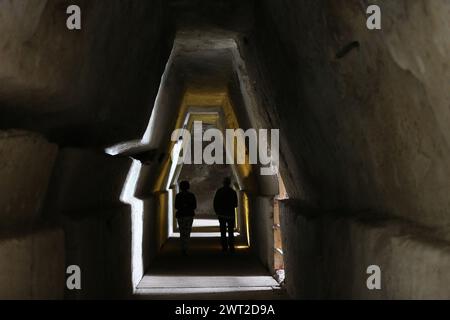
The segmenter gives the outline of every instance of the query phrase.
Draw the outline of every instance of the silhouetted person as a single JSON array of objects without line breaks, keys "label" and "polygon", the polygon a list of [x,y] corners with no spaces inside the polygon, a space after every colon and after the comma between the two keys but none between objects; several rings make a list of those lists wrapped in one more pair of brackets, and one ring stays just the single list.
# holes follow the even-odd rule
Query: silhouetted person
[{"label": "silhouetted person", "polygon": [[197,206],[195,195],[189,191],[190,185],[188,181],[182,181],[180,184],[181,191],[176,195],[175,202],[176,216],[180,232],[181,248],[183,254],[187,255],[188,245],[192,228],[193,221],[195,214],[195,210]]},{"label": "silhouetted person", "polygon": [[[235,191],[230,187],[231,182],[230,178],[225,178],[223,182],[223,187],[218,190],[217,191],[214,198],[214,209],[218,217],[220,225],[221,237],[221,242],[223,251],[227,251],[228,249],[233,252],[234,250],[234,237],[235,215],[235,209],[238,205],[237,195]],[[227,236],[227,230],[228,232],[228,239]]]}]

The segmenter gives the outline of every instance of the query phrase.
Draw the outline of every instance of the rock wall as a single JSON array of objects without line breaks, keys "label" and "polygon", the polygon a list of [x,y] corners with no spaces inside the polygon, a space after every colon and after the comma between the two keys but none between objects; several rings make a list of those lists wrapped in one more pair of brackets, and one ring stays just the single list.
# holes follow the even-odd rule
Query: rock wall
[{"label": "rock wall", "polygon": [[[113,159],[102,154],[104,147],[120,142],[141,138],[146,129],[172,43],[172,31],[169,24],[167,2],[162,0],[134,1],[123,0],[105,1],[76,0],[69,3],[64,0],[0,1],[0,31],[3,35],[0,40],[0,129],[18,128],[41,134],[56,145],[50,144],[37,135],[13,131],[0,135],[0,239],[8,231],[2,244],[2,254],[8,256],[11,241],[23,242],[26,248],[9,262],[0,263],[15,280],[19,276],[27,282],[29,267],[40,253],[32,250],[31,244],[43,225],[59,231],[48,240],[53,245],[56,240],[60,246],[48,263],[57,263],[61,269],[55,277],[55,281],[65,280],[64,251],[67,250],[67,263],[81,265],[85,290],[81,292],[66,292],[67,298],[120,297],[127,296],[131,291],[132,206],[122,201],[121,196],[131,164],[129,159]],[[23,285],[5,297],[63,297],[64,283],[58,283],[58,292],[39,293],[35,287]],[[67,6],[79,5],[81,9],[82,30],[71,31],[66,28]],[[144,217],[146,226],[150,224],[148,204],[144,204]],[[46,270],[41,268],[42,279],[48,279]],[[61,150],[53,168],[58,146]],[[146,264],[149,259],[146,252],[143,259]],[[47,193],[47,186],[51,176],[51,184]],[[18,270],[12,274],[13,265]],[[22,258],[29,254],[29,261]]]},{"label": "rock wall", "polygon": [[[260,53],[260,68],[265,68],[271,92],[263,91],[264,87],[256,85],[262,95],[270,97],[267,107],[285,136],[280,147],[292,150],[295,163],[289,163],[289,170],[300,174],[288,177],[288,193],[294,197],[305,200],[323,208],[331,209],[340,207],[355,211],[368,209],[405,218],[431,227],[441,227],[450,223],[448,194],[450,187],[450,151],[448,121],[450,95],[448,90],[450,45],[448,36],[449,26],[444,21],[449,9],[448,1],[377,1],[382,9],[382,31],[369,31],[366,27],[365,1],[268,1],[259,6],[255,41]],[[357,40],[361,46],[340,59],[335,56],[344,46]]]},{"label": "rock wall", "polygon": [[64,253],[64,233],[59,229],[43,229],[10,235],[2,235],[0,242],[0,299],[62,299],[64,295],[65,276]]},{"label": "rock wall", "polygon": [[[450,265],[450,246],[448,242],[437,240],[429,236],[429,230],[425,230],[408,225],[398,220],[385,220],[371,219],[361,215],[346,219],[336,213],[318,214],[316,209],[282,201],[281,206],[281,218],[283,234],[283,246],[285,254],[286,278],[286,287],[291,297],[299,299],[450,299],[450,276],[448,272]],[[380,269],[380,290],[368,290],[367,283],[369,276],[368,267],[376,264]]]},{"label": "rock wall", "polygon": [[[290,197],[315,209],[309,213],[318,221],[305,220],[302,210],[295,210],[284,217],[284,229],[287,276],[286,280],[294,297],[357,298],[449,298],[449,280],[445,271],[448,266],[448,246],[450,238],[450,178],[449,109],[450,93],[448,89],[450,45],[448,18],[450,7],[449,1],[371,1],[382,8],[382,31],[370,31],[366,27],[368,1],[344,0],[295,1],[291,0],[267,0],[257,3],[256,26],[252,36],[242,42],[248,51],[253,51],[250,69],[261,104],[266,110],[267,122],[281,129],[280,147],[283,160],[281,170]],[[366,265],[379,263],[383,267],[385,288],[380,292],[368,292],[364,280]],[[401,230],[401,235],[393,228],[361,223],[354,220],[353,216],[390,222],[393,218]],[[351,43],[356,47],[341,57],[338,53]],[[333,212],[337,219],[324,219],[323,212]]]},{"label": "rock wall", "polygon": [[248,199],[251,203],[250,215],[250,243],[251,247],[262,263],[269,271],[274,273],[274,232],[273,227],[274,223],[273,210],[274,210],[273,205],[274,201],[273,197],[266,197],[253,195]]},{"label": "rock wall", "polygon": [[[109,145],[121,141],[140,138],[145,131],[171,45],[171,32],[169,27],[165,0],[131,1],[124,0],[104,1],[75,0],[69,3],[63,0],[18,0],[0,2],[0,32],[4,35],[0,41],[0,83],[0,128],[22,128],[43,133],[65,145]],[[69,31],[65,24],[68,17],[66,10],[69,5],[79,5],[81,9],[82,30]]]},{"label": "rock wall", "polygon": [[42,209],[55,159],[58,152],[57,146],[49,143],[40,135],[26,131],[0,131],[0,299],[58,299],[63,297],[65,268],[64,234],[62,230],[44,220]]},{"label": "rock wall", "polygon": [[4,131],[0,132],[0,206],[1,210],[0,221],[0,226],[4,228],[22,223],[27,224],[32,224],[38,220],[46,193],[50,176],[58,150],[57,146],[49,143],[38,134],[15,130],[17,131]]},{"label": "rock wall", "polygon": [[132,246],[131,223],[132,207],[122,198],[132,160],[128,158],[115,158],[93,150],[73,148],[63,148],[60,152],[55,165],[46,202],[46,211],[49,219],[56,221],[63,227],[66,234],[65,244],[67,265],[78,265],[81,270],[81,290],[66,290],[65,298],[72,299],[119,298],[128,297],[133,291],[131,280],[132,258],[131,248]]}]

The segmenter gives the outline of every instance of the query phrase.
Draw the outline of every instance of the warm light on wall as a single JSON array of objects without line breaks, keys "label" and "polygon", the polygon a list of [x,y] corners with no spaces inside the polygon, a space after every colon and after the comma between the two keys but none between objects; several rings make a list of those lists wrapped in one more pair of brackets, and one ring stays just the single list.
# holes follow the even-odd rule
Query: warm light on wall
[{"label": "warm light on wall", "polygon": [[249,200],[247,195],[248,194],[244,192],[243,195],[243,204],[245,221],[247,244],[249,248],[251,244],[250,237],[250,229],[249,222],[250,224],[249,217],[250,213],[249,206]]},{"label": "warm light on wall", "polygon": [[[184,128],[190,130],[194,121],[200,121],[211,124],[215,124],[219,130],[232,129],[236,129],[240,128],[235,111],[229,97],[227,88],[205,89],[189,88],[184,92],[183,100],[180,106],[174,129]],[[165,191],[172,174],[170,171],[173,170],[171,155],[172,151],[176,146],[176,142],[170,141],[167,149],[166,156],[159,175],[153,188],[153,192]],[[246,160],[244,164],[235,165],[239,178],[243,180],[251,178],[252,166],[249,162],[248,156],[246,153]],[[214,115],[213,112],[219,109],[224,117],[220,118],[218,114]],[[204,113],[198,112],[191,112],[190,108],[204,111]],[[234,152],[235,156],[238,153]],[[234,162],[237,163],[236,158]]]},{"label": "warm light on wall", "polygon": [[[177,117],[173,130],[183,128],[191,132],[195,121],[199,121],[211,125],[224,132],[227,129],[239,130],[240,126],[234,108],[229,97],[227,87],[222,88],[208,89],[189,88],[185,91],[182,102],[179,108]],[[182,166],[177,160],[180,155],[182,140],[178,141],[169,141],[165,157],[163,162],[160,167],[160,172],[153,187],[153,192],[160,194],[167,194],[170,190],[171,186],[175,183]],[[251,190],[255,187],[252,172],[252,166],[248,158],[248,152],[245,153],[245,164],[237,164],[237,153],[235,148],[233,153],[235,158],[231,167],[239,185],[239,189]],[[166,235],[170,237],[178,236],[174,229],[174,221],[171,200],[160,196],[159,199],[159,226],[160,230],[168,230]],[[242,217],[243,221],[239,222],[239,229],[242,230],[237,233],[245,234],[247,243],[246,248],[250,247],[249,204],[248,196],[244,192],[242,209],[243,211]],[[172,159],[172,153],[176,156]],[[236,140],[234,145],[236,149]]]},{"label": "warm light on wall", "polygon": [[143,218],[144,208],[143,201],[136,197],[135,196],[136,187],[142,165],[138,161],[134,160],[130,169],[120,197],[120,200],[124,203],[130,205],[132,211],[131,214],[131,232],[132,236],[131,257],[131,273],[133,289],[134,291],[144,274],[144,267],[142,257]]}]

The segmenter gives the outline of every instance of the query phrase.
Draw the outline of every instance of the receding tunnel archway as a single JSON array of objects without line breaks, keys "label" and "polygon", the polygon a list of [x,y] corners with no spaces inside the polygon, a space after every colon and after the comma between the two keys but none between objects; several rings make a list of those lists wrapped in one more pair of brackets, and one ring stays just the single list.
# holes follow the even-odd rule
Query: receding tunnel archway
[{"label": "receding tunnel archway", "polygon": [[[172,115],[176,118],[174,129],[167,147],[165,155],[159,167],[160,174],[156,177],[153,190],[157,195],[156,205],[158,209],[159,227],[163,227],[159,231],[160,246],[168,247],[165,257],[163,251],[159,268],[169,272],[173,263],[171,238],[178,235],[175,231],[177,227],[174,218],[173,202],[177,189],[177,182],[182,169],[186,164],[179,162],[179,158],[184,158],[186,152],[185,145],[195,145],[197,141],[192,141],[192,137],[196,138],[195,126],[199,124],[200,135],[203,135],[203,124],[209,124],[218,129],[221,134],[225,137],[225,129],[239,129],[240,125],[226,89],[221,91],[209,88],[203,89],[197,88],[193,90],[186,90],[178,111]],[[248,152],[245,152],[247,160],[241,164],[236,164],[237,154],[234,149],[230,153],[230,147],[226,142],[223,147],[225,158],[230,156],[234,159],[224,159],[224,163],[231,162],[231,170],[233,174],[239,196],[239,206],[237,210],[237,222],[238,249],[249,248],[251,242],[250,219],[251,215],[248,192],[258,193],[258,188],[256,183],[257,179],[248,160]],[[216,269],[210,269],[209,275],[194,276],[205,286],[204,292],[223,290],[232,292],[241,290],[246,287],[248,291],[264,289],[271,292],[277,284],[269,273],[262,275],[263,271],[259,270],[253,275],[241,277],[237,286],[236,281],[241,275],[232,273],[222,277],[218,282],[211,281],[211,277],[218,278],[224,269],[216,266]],[[185,268],[177,277],[176,268],[170,279],[165,277],[161,283],[161,271],[156,267],[151,267],[149,273],[142,279],[137,287],[140,294],[150,295],[162,287],[170,292],[174,289],[172,284],[189,283],[189,279],[184,272],[196,272],[200,269],[198,265],[193,265],[190,270]],[[207,251],[202,251],[197,258],[198,263],[209,264],[217,260],[217,256],[213,252],[206,256]],[[231,266],[241,261],[236,259],[222,260],[222,264],[232,270],[237,268]],[[218,253],[219,240],[203,242],[200,246],[205,245],[215,247]],[[195,288],[186,287],[180,292],[191,293]],[[188,137],[176,132],[182,128],[186,130]],[[258,210],[271,210],[267,207],[261,206]],[[203,144],[200,138],[201,155],[203,153]],[[207,233],[202,235],[219,236],[215,234]],[[243,250],[244,256],[251,253]],[[233,136],[233,140],[238,139],[237,135]],[[254,264],[260,264],[255,259]],[[192,156],[191,149],[188,157]],[[190,157],[189,164],[193,161]]]},{"label": "receding tunnel archway", "polygon": [[[161,173],[156,179],[154,190],[158,195],[157,206],[161,210],[159,214],[160,218],[168,228],[168,233],[162,231],[170,246],[170,238],[178,236],[173,207],[174,199],[177,189],[177,182],[182,171],[186,164],[178,161],[181,157],[186,161],[184,154],[188,150],[183,148],[187,145],[189,150],[189,163],[193,163],[191,147],[195,147],[196,141],[192,141],[192,137],[196,138],[195,126],[200,125],[199,131],[202,138],[204,128],[203,124],[213,126],[218,130],[222,137],[225,136],[225,129],[237,130],[240,126],[226,90],[217,92],[213,90],[202,90],[197,89],[186,91],[179,110],[175,113],[177,120],[165,158],[160,167]],[[233,147],[233,152],[228,151],[229,145],[225,142],[224,149],[224,158],[223,163],[231,163],[230,168],[236,182],[236,188],[238,192],[239,204],[237,211],[237,223],[236,234],[238,243],[237,248],[248,248],[251,243],[250,237],[251,233],[251,212],[249,202],[249,192],[256,194],[258,191],[256,183],[257,179],[248,160],[248,152],[245,152],[247,160],[241,164],[236,164],[238,156]],[[149,294],[156,289],[150,289],[162,285],[151,273],[142,279],[138,287],[141,294]],[[198,236],[209,237],[219,235],[209,232],[197,234],[194,226],[194,237]],[[251,288],[256,287],[251,281],[245,286],[245,281],[241,281],[239,286]],[[209,288],[204,290],[222,290],[214,285],[214,282],[209,281]],[[275,284],[273,280],[267,280],[266,288],[272,289]],[[176,132],[182,128],[186,130],[188,137]],[[203,140],[200,139],[200,153],[203,154]],[[209,276],[216,277],[214,269],[210,269]],[[250,279],[255,279],[261,276],[259,271],[258,275],[246,277]],[[210,191],[210,198],[210,210],[212,210],[212,196]],[[221,281],[230,284],[236,279],[231,277],[228,282]],[[255,219],[264,216],[255,212]],[[259,210],[271,210],[267,207],[260,207]],[[262,278],[271,279],[270,273]],[[222,268],[217,268],[216,272],[223,272]],[[203,279],[203,285],[207,285],[208,281]],[[233,140],[239,139],[237,136],[233,136]],[[199,266],[192,266],[193,271]],[[215,240],[217,249],[219,241]],[[232,286],[225,285],[229,290]],[[216,183],[216,189],[221,185]],[[166,271],[171,267],[165,266]],[[232,159],[225,159],[231,155]],[[176,273],[172,276],[176,279]]]},{"label": "receding tunnel archway", "polygon": [[[176,221],[174,217],[173,203],[177,189],[177,182],[183,166],[178,161],[180,147],[186,142],[173,137],[175,130],[184,128],[193,133],[194,124],[199,121],[212,125],[220,131],[225,138],[227,129],[237,130],[237,134],[233,138],[233,145],[240,138],[238,130],[245,130],[253,128],[255,107],[252,92],[242,91],[248,89],[240,83],[245,74],[245,65],[242,58],[238,58],[238,47],[234,33],[207,33],[203,35],[181,32],[176,36],[174,47],[163,77],[147,131],[141,140],[126,142],[107,148],[106,152],[115,156],[130,155],[141,160],[144,165],[136,161],[132,164],[126,189],[129,194],[127,201],[133,207],[132,226],[132,282],[136,292],[145,292],[142,286],[151,286],[144,274],[146,267],[151,265],[151,261],[157,261],[158,252],[174,237],[178,236]],[[265,233],[273,228],[273,200],[267,200],[278,194],[278,182],[276,176],[270,177],[259,176],[260,166],[249,163],[249,150],[245,151],[245,163],[239,163],[237,149],[229,150],[229,145],[225,144],[224,163],[230,162],[229,167],[235,182],[239,200],[236,223],[237,248],[245,249],[251,247],[267,270],[268,283],[267,288],[273,288],[276,284],[269,273],[274,271],[274,249],[273,232]],[[220,236],[216,227],[215,232],[198,233],[194,232],[193,236]],[[259,240],[258,245],[251,245],[252,229]],[[145,250],[147,241],[153,243],[153,250]],[[146,197],[151,213],[145,209],[146,200],[141,199]],[[265,226],[253,228],[255,224]],[[253,207],[255,212],[252,219]]]}]

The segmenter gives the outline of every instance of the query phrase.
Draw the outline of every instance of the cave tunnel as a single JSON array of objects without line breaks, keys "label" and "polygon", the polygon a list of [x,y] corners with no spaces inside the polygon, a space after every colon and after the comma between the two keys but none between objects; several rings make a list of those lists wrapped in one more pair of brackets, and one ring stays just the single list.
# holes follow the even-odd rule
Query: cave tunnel
[{"label": "cave tunnel", "polygon": [[[90,0],[13,0],[0,3],[0,299],[384,299],[450,299],[450,3],[446,0],[419,1],[357,0]],[[251,163],[252,147],[244,143],[244,162],[182,163],[180,149],[186,143],[203,148],[209,144],[196,138],[195,131],[225,133],[228,129],[271,133],[276,129],[280,136],[263,139],[272,157],[279,150],[277,162]],[[236,253],[221,253],[219,225],[212,206],[214,192],[228,176],[238,197],[235,219]],[[189,180],[198,203],[191,236],[189,257],[181,256],[178,251],[180,233],[173,204],[182,180]],[[382,30],[367,29],[367,8],[373,2],[382,8]],[[68,29],[69,4],[80,8],[80,28]],[[80,270],[81,288],[70,288],[67,277],[74,266]],[[378,286],[370,287],[371,269],[381,274]],[[193,134],[187,138],[174,135],[180,129]],[[252,141],[250,133],[243,141]]]}]

